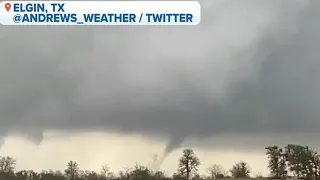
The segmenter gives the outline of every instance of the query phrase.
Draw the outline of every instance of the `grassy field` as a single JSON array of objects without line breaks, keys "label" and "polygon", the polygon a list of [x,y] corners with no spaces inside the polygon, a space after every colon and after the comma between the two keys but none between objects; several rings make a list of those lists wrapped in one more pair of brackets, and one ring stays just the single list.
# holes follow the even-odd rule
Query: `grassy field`
[{"label": "grassy field", "polygon": [[[264,177],[260,178],[239,178],[236,180],[270,180],[272,179],[267,177]],[[292,178],[287,178],[287,180],[297,180],[297,178],[295,177],[290,177]],[[235,180],[235,178],[221,178],[224,180]]]}]

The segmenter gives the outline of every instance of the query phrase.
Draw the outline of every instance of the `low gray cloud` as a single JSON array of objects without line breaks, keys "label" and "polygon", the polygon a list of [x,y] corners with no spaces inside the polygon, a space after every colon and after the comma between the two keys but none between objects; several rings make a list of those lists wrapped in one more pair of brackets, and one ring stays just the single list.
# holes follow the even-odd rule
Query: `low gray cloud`
[{"label": "low gray cloud", "polygon": [[[201,138],[219,135],[231,135],[236,139],[244,136],[246,140],[253,136],[263,139],[272,133],[283,134],[316,132],[320,126],[319,115],[320,99],[318,78],[320,74],[319,58],[320,26],[317,20],[320,16],[320,2],[314,1],[285,0],[278,2],[265,0],[219,1],[202,0],[203,14],[201,25],[193,27],[1,27],[0,32],[0,73],[0,126],[4,134],[29,134],[34,141],[41,142],[41,132],[48,130],[85,131],[97,130],[116,131],[120,133],[154,134],[171,138],[166,151],[179,147],[186,138]],[[224,141],[215,143],[228,144]]]}]

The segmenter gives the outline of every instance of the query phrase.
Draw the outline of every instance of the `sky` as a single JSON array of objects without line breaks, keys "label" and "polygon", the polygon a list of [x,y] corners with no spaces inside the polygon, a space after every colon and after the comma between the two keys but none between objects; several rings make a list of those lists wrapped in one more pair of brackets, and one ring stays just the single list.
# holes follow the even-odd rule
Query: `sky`
[{"label": "sky", "polygon": [[96,170],[103,164],[108,164],[117,171],[124,166],[131,166],[136,163],[150,164],[155,154],[161,158],[166,157],[160,168],[169,173],[175,172],[181,149],[188,147],[195,149],[203,163],[202,171],[212,163],[221,164],[227,169],[234,163],[241,160],[249,162],[255,173],[267,173],[264,146],[276,144],[301,143],[318,148],[319,110],[320,100],[318,78],[320,74],[319,58],[320,26],[318,22],[320,2],[315,0],[285,0],[279,1],[255,0],[230,1],[226,0],[199,0],[203,10],[201,22],[198,26],[156,27],[19,27],[1,27],[0,32],[0,136],[2,144],[0,154],[16,157],[19,168],[36,169],[63,169],[69,160],[77,160],[83,168]]}]

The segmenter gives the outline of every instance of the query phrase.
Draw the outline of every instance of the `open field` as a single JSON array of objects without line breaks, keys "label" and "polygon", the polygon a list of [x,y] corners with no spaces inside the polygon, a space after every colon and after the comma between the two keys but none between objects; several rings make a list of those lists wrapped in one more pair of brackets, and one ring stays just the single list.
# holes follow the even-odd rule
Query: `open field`
[{"label": "open field", "polygon": [[[264,177],[260,178],[220,178],[223,180],[271,180],[271,178],[267,177]],[[297,178],[295,177],[289,177],[291,178],[287,178],[287,180],[297,180]]]}]

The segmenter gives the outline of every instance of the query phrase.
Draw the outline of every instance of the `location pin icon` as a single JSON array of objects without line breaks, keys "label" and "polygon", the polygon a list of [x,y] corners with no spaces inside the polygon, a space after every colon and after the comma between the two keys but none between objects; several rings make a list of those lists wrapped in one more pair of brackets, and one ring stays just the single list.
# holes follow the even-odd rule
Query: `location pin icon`
[{"label": "location pin icon", "polygon": [[6,9],[8,13],[11,8],[11,4],[10,3],[6,3],[5,5],[5,9]]}]

